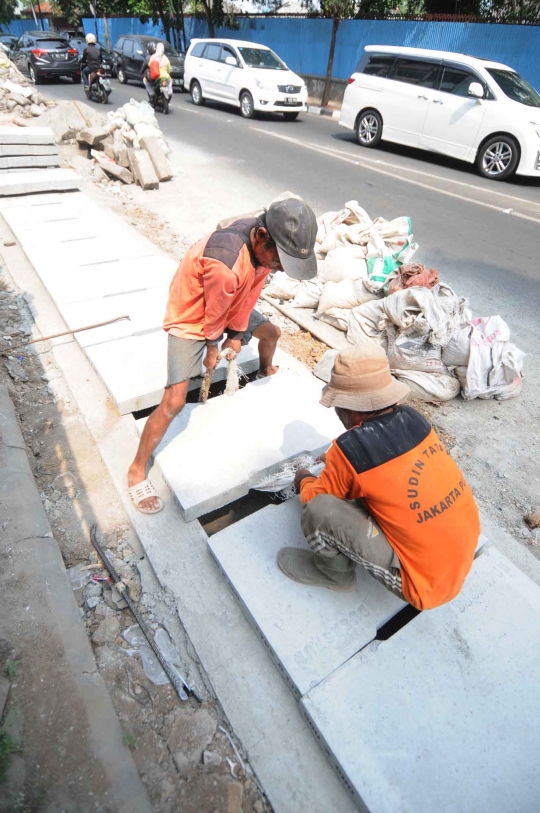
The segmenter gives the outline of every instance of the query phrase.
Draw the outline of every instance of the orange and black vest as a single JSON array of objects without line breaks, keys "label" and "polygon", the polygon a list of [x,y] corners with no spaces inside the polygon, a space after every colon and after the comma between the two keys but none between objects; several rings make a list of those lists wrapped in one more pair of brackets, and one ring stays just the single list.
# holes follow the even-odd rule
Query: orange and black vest
[{"label": "orange and black vest", "polygon": [[321,493],[329,493],[346,500],[362,498],[396,552],[401,564],[403,593],[409,602],[419,609],[430,609],[453,599],[459,592],[472,563],[480,532],[479,514],[472,493],[461,471],[429,423],[413,408],[399,405],[393,411],[371,419],[341,435],[328,450],[325,469],[319,478],[305,479],[301,484],[301,502],[306,502]]}]

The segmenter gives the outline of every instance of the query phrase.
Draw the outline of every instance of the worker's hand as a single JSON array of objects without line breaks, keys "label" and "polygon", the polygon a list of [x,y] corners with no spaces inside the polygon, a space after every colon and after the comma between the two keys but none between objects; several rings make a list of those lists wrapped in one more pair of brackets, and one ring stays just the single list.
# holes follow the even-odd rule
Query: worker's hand
[{"label": "worker's hand", "polygon": [[241,339],[227,339],[223,344],[221,348],[222,356],[230,360],[234,359],[240,353],[241,347]]},{"label": "worker's hand", "polygon": [[209,370],[213,370],[216,366],[218,362],[220,357],[220,352],[219,347],[216,343],[216,345],[207,345],[206,350],[206,354],[203,360],[204,366]]},{"label": "worker's hand", "polygon": [[310,477],[314,476],[307,468],[301,468],[296,471],[294,481],[294,487],[299,491],[299,486],[302,480],[306,477]]},{"label": "worker's hand", "polygon": [[315,461],[317,463],[327,464],[326,463],[326,453],[323,453],[317,457]]}]

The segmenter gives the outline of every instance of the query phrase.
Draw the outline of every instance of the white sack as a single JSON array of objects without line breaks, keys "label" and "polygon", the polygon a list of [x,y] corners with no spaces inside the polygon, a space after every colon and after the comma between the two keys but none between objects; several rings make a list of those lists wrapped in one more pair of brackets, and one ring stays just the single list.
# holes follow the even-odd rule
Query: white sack
[{"label": "white sack", "polygon": [[384,310],[384,300],[377,299],[356,307],[349,311],[349,318],[347,336],[348,341],[352,344],[359,344],[374,341],[379,344],[384,345],[386,342],[386,336],[383,331],[386,321]]},{"label": "white sack", "polygon": [[387,354],[391,370],[415,370],[427,372],[447,373],[446,368],[441,359],[441,347],[431,344],[427,335],[419,336],[412,336],[404,331],[399,331],[393,326],[387,326],[388,348]]},{"label": "white sack", "polygon": [[387,320],[401,329],[415,335],[422,335],[429,334],[429,339],[432,344],[444,346],[450,339],[456,327],[460,324],[470,319],[471,313],[467,305],[467,300],[458,298],[450,287],[443,283],[439,283],[432,289],[428,289],[422,286],[415,286],[407,289],[399,290],[382,300]]},{"label": "white sack", "polygon": [[323,314],[316,314],[316,318],[320,321],[322,321],[338,329],[346,332],[348,329],[350,309],[332,308]]},{"label": "white sack", "polygon": [[316,240],[318,252],[323,256],[336,247],[352,244],[358,244],[367,242],[367,237],[372,224],[372,220],[364,209],[355,201],[349,201],[341,211],[324,213],[318,220],[318,231]]},{"label": "white sack", "polygon": [[323,288],[323,283],[317,279],[301,281],[299,286],[296,291],[295,296],[291,304],[293,307],[304,308],[317,308]]},{"label": "white sack", "polygon": [[407,384],[413,392],[424,400],[432,400],[445,401],[450,400],[458,395],[460,390],[460,384],[457,378],[449,373],[424,372],[416,370],[396,370],[392,373],[397,379]]},{"label": "white sack", "polygon": [[470,344],[470,355],[463,395],[464,400],[471,400],[475,398],[505,400],[516,396],[521,392],[523,361],[525,354],[509,341],[510,333],[507,323],[499,316],[474,319],[471,323],[472,329]]},{"label": "white sack", "polygon": [[465,367],[469,364],[470,346],[470,341],[472,329],[471,324],[467,323],[457,327],[449,341],[442,350],[442,361],[448,367]]},{"label": "white sack", "polygon": [[410,217],[402,216],[389,221],[387,221],[382,218],[378,218],[374,221],[373,225],[380,235],[385,240],[393,240],[406,238],[412,234],[412,225]]},{"label": "white sack", "polygon": [[132,98],[129,103],[125,103],[122,107],[127,122],[132,126],[143,122],[154,126],[159,129],[158,122],[154,110],[146,100],[138,102]]},{"label": "white sack", "polygon": [[377,299],[376,295],[366,289],[363,280],[344,279],[340,282],[328,282],[325,284],[320,297],[318,308],[318,315],[328,311],[332,308],[341,308],[350,309],[370,301]]},{"label": "white sack", "polygon": [[365,258],[365,248],[358,246],[351,246],[341,246],[330,251],[318,269],[317,279],[324,283],[329,282],[339,282],[345,279],[368,279],[367,266]]},{"label": "white sack", "polygon": [[137,138],[140,140],[145,137],[155,137],[159,139],[163,139],[163,135],[160,129],[154,125],[146,122],[142,122],[138,123],[135,123],[133,127],[137,135]]},{"label": "white sack", "polygon": [[395,260],[391,251],[387,246],[382,237],[376,230],[372,230],[367,246],[367,251],[366,255],[368,278],[366,285],[371,291],[376,292],[382,291],[385,286],[396,276],[399,263]]},{"label": "white sack", "polygon": [[269,284],[265,289],[265,293],[282,300],[286,300],[293,299],[300,285],[300,281],[290,277],[283,271],[277,271]]}]

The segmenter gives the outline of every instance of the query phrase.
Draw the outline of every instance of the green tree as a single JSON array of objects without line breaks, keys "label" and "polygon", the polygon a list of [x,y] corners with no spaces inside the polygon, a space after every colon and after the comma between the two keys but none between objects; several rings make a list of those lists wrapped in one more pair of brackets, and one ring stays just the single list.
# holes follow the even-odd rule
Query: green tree
[{"label": "green tree", "polygon": [[16,0],[0,0],[0,24],[6,25],[11,22],[14,18],[16,9],[18,4],[17,4]]}]

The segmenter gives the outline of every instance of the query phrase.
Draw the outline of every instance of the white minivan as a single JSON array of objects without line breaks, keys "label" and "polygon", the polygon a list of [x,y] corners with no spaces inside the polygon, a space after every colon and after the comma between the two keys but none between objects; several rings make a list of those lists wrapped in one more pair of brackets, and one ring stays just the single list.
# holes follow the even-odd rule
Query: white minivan
[{"label": "white minivan", "polygon": [[185,58],[184,71],[184,87],[189,90],[194,104],[201,105],[207,100],[213,100],[239,107],[244,118],[253,118],[257,111],[282,112],[286,120],[295,120],[301,111],[305,111],[308,96],[306,84],[299,76],[289,70],[283,61],[268,47],[252,42],[236,40],[194,39],[190,44]]},{"label": "white minivan", "polygon": [[339,124],[356,132],[358,143],[366,147],[375,147],[381,139],[445,154],[475,164],[480,174],[493,180],[503,180],[515,174],[540,178],[540,94],[514,70],[503,64],[455,53],[402,47],[368,45],[356,71],[349,79],[345,92]]}]

